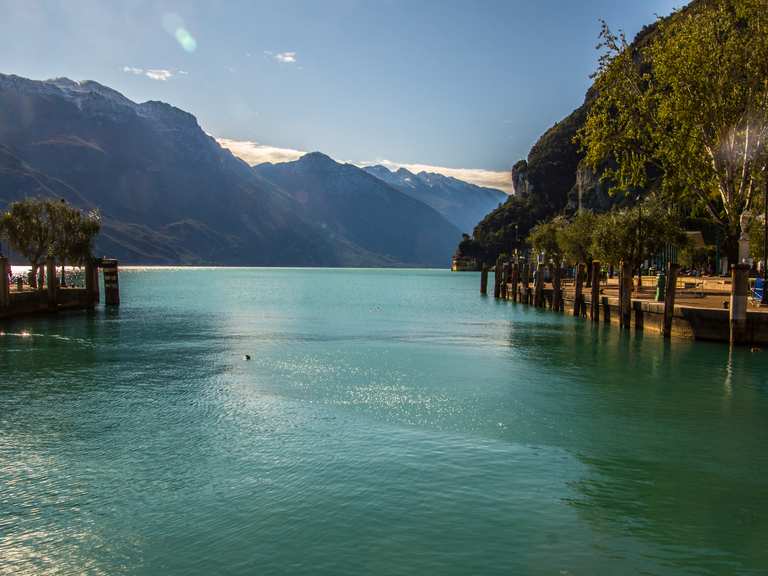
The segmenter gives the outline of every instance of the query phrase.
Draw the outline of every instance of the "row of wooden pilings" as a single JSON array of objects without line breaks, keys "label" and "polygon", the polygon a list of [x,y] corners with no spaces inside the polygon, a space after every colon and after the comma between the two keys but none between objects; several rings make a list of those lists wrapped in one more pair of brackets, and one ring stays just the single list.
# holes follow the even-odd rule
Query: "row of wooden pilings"
[{"label": "row of wooden pilings", "polygon": [[[99,303],[99,267],[103,274],[105,306],[120,306],[120,296],[117,260],[102,258],[88,259],[84,266],[85,286],[84,290],[86,294],[84,306],[89,307]],[[56,272],[56,264],[53,258],[48,258],[45,263],[45,290],[39,290],[38,294],[45,295],[48,311],[57,311],[62,304],[67,304],[63,295],[82,293],[83,289],[71,288],[63,292],[63,287],[59,285],[59,281]],[[23,295],[23,292],[10,293],[10,265],[7,257],[0,256],[0,308],[0,312],[14,312],[15,300]]]},{"label": "row of wooden pilings", "polygon": [[[544,264],[534,265],[526,261],[512,261],[499,257],[494,268],[494,297],[540,308],[548,308],[557,312],[565,312],[562,285],[562,268],[557,265],[549,265],[552,281],[551,293],[546,294],[544,288]],[[600,307],[605,302],[600,293],[601,262],[593,261],[588,271],[585,264],[579,264],[576,269],[572,313],[575,317],[589,317],[592,323],[600,323]],[[747,304],[749,293],[749,265],[732,265],[732,279],[729,312],[729,324],[730,342],[739,344],[748,342]],[[619,326],[624,329],[630,329],[633,306],[632,298],[633,278],[631,265],[621,262],[619,274]],[[664,296],[662,333],[665,338],[671,338],[672,332],[679,265],[670,262],[667,266]],[[489,268],[484,264],[481,271],[481,294],[487,294]],[[588,273],[590,281],[586,287],[590,289],[589,311],[584,293]],[[642,330],[642,322],[635,321],[635,327]],[[611,322],[607,316],[604,321]],[[636,307],[641,302],[635,301]]]}]

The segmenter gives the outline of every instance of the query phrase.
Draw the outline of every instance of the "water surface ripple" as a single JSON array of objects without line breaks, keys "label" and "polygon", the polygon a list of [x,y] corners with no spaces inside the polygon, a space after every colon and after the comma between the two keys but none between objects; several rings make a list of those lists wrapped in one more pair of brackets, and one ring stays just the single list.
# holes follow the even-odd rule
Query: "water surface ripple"
[{"label": "water surface ripple", "polygon": [[114,311],[17,321],[0,329],[0,575],[209,575],[284,574],[341,575],[504,574],[607,575],[768,574],[768,353],[624,333],[478,296],[479,276],[438,271],[237,269],[213,270],[152,270],[122,272],[123,307]]}]

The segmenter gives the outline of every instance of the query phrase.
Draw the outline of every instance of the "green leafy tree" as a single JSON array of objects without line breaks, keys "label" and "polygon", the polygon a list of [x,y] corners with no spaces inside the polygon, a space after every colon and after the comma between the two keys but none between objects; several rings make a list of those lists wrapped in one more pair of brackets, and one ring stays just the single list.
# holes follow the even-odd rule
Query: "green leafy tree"
[{"label": "green leafy tree", "polygon": [[668,246],[681,247],[686,245],[687,237],[675,218],[660,204],[653,202],[643,202],[642,204],[628,209],[616,209],[596,217],[593,235],[593,254],[603,262],[617,266],[623,261],[630,263],[633,269],[639,270],[642,262],[656,255]]},{"label": "green leafy tree", "polygon": [[602,170],[602,177],[622,190],[658,188],[665,195],[681,204],[689,202],[702,208],[722,232],[729,261],[737,261],[742,217],[751,207],[767,165],[766,140],[768,133],[768,12],[764,0],[713,0],[694,4],[659,22],[647,41],[629,45],[623,35],[615,35],[604,23],[600,48],[604,49],[595,78],[596,95],[585,125],[576,137],[586,152],[586,160],[591,167]]},{"label": "green leafy tree", "polygon": [[33,287],[37,287],[37,275],[38,269],[49,254],[53,243],[55,227],[53,223],[51,204],[49,200],[35,198],[12,203],[6,213],[2,215],[1,227],[3,236],[5,237],[11,248],[28,260],[32,269],[31,282]]},{"label": "green leafy tree", "polygon": [[549,221],[537,224],[531,231],[528,238],[529,243],[535,251],[542,253],[556,265],[560,265],[563,260],[563,250],[561,246],[560,239],[562,231],[569,223],[562,217],[556,217]]},{"label": "green leafy tree", "polygon": [[576,214],[570,222],[558,229],[557,239],[564,259],[572,264],[587,263],[591,262],[593,258],[592,250],[593,246],[593,234],[596,216],[591,212],[586,210],[582,210]]}]

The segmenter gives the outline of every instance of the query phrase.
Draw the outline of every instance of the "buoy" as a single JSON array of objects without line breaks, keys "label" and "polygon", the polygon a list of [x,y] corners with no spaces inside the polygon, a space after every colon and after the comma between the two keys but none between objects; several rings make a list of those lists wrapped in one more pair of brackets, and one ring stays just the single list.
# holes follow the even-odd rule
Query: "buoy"
[{"label": "buoy", "polygon": [[244,357],[244,358],[246,361],[251,360],[251,356],[247,354]]}]

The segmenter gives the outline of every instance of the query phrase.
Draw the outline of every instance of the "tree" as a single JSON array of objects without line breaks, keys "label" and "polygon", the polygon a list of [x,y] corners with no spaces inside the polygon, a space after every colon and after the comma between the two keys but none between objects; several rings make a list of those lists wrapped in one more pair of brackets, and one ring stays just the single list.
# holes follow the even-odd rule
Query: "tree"
[{"label": "tree", "polygon": [[687,237],[673,216],[661,204],[651,201],[647,201],[628,209],[615,209],[596,218],[593,236],[593,251],[596,257],[607,264],[618,265],[623,261],[632,265],[632,269],[638,269],[643,261],[656,255],[668,246],[681,247],[686,244]]},{"label": "tree", "polygon": [[54,228],[53,236],[54,240],[52,251],[53,255],[57,257],[62,267],[62,279],[65,264],[82,264],[92,256],[93,242],[100,229],[100,215],[97,209],[85,213],[71,206],[63,200],[57,203],[51,202],[50,209],[52,217],[51,222]]},{"label": "tree", "polygon": [[529,242],[534,250],[541,253],[544,253],[547,258],[551,259],[554,264],[559,266],[563,259],[563,251],[560,242],[560,238],[563,228],[569,223],[562,217],[556,217],[549,221],[537,224],[531,231],[528,238]]},{"label": "tree", "polygon": [[4,236],[12,248],[28,260],[32,269],[31,281],[32,287],[37,287],[37,270],[48,255],[53,242],[54,227],[52,223],[50,201],[42,199],[29,199],[12,203],[7,211],[2,217],[1,229]]},{"label": "tree", "polygon": [[7,239],[10,246],[28,260],[32,268],[32,285],[37,286],[37,271],[47,256],[57,257],[62,265],[66,262],[74,264],[82,264],[91,254],[95,237],[100,229],[100,217],[98,211],[92,211],[86,214],[62,201],[47,199],[28,199],[12,203],[0,221],[0,231]]},{"label": "tree", "polygon": [[680,203],[691,202],[702,208],[722,232],[729,261],[737,261],[742,216],[752,205],[758,184],[764,176],[768,159],[765,140],[768,136],[768,11],[763,0],[713,0],[694,4],[657,23],[655,31],[645,35],[644,41],[629,45],[622,34],[614,35],[604,22],[600,47],[604,50],[595,79],[596,96],[585,124],[577,138],[585,151],[587,163],[595,169],[603,169],[602,176],[623,190],[658,188],[660,192]]},{"label": "tree", "polygon": [[582,210],[576,214],[570,222],[558,230],[558,242],[564,259],[573,264],[588,263],[593,260],[592,249],[593,244],[592,237],[596,218],[593,213],[586,210]]}]

